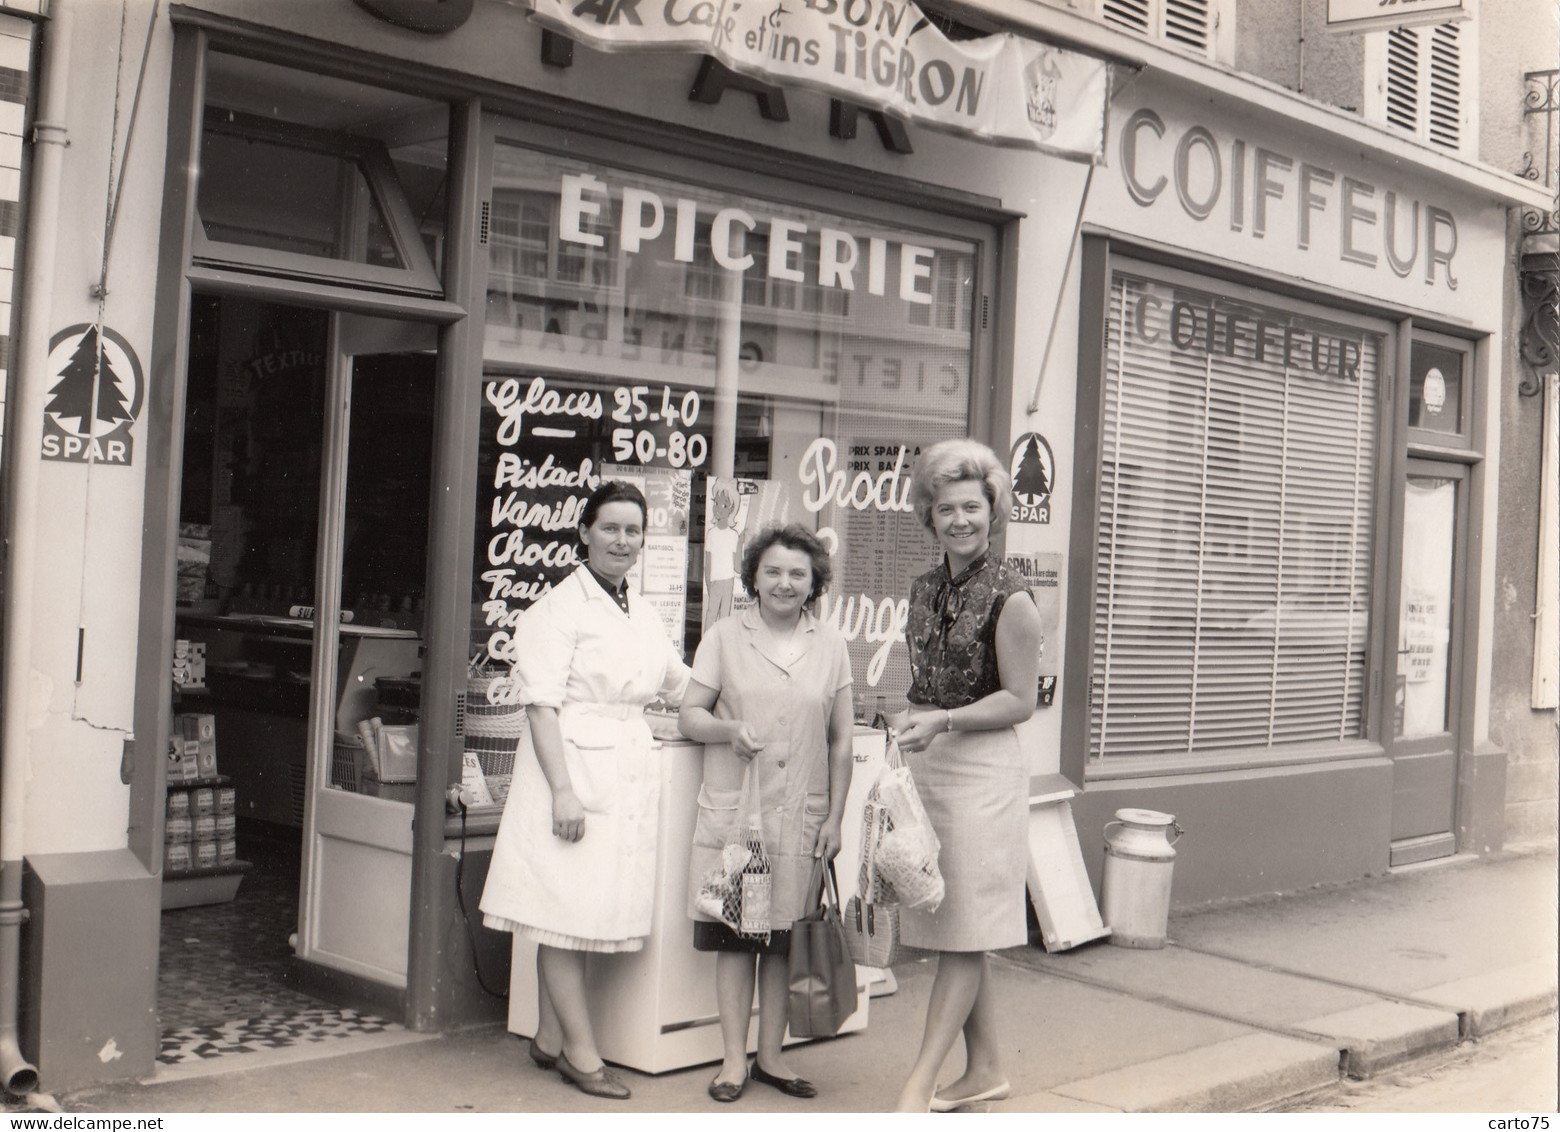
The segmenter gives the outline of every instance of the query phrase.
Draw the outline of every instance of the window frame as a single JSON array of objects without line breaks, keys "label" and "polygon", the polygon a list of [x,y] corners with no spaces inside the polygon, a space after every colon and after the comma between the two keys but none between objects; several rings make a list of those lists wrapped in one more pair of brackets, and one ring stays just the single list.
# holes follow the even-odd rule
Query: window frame
[{"label": "window frame", "polygon": [[197,137],[197,164],[204,159],[204,139],[208,130],[342,158],[359,167],[383,219],[388,234],[404,266],[399,268],[294,252],[214,239],[207,235],[197,199],[189,255],[194,266],[222,270],[235,270],[339,285],[369,287],[439,298],[445,288],[418,232],[417,221],[402,189],[386,146],[375,139],[231,112],[221,124],[207,123],[205,112],[211,108],[203,103],[201,130]]},{"label": "window frame", "polygon": [[[1236,278],[1190,260],[1159,257],[1103,235],[1088,235],[1084,242],[1080,299],[1081,318],[1074,461],[1074,513],[1089,520],[1073,523],[1070,536],[1065,670],[1080,675],[1064,683],[1061,768],[1072,781],[1080,783],[1307,764],[1376,756],[1382,754],[1382,675],[1389,618],[1387,570],[1396,515],[1394,499],[1402,478],[1404,430],[1399,418],[1407,409],[1403,324],[1352,305],[1327,306],[1284,287],[1267,288],[1260,278]],[[1114,756],[1103,762],[1090,762],[1092,673],[1095,636],[1093,616],[1101,490],[1105,373],[1111,280],[1117,267],[1143,272],[1157,280],[1225,294],[1263,307],[1282,297],[1289,310],[1326,321],[1343,321],[1382,337],[1372,507],[1362,737],[1343,740],[1198,752]]]}]

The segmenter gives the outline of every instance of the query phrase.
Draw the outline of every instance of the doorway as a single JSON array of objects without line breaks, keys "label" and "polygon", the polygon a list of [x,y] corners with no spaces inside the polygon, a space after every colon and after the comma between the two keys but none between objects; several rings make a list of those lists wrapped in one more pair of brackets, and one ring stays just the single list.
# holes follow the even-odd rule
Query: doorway
[{"label": "doorway", "polygon": [[1399,567],[1397,645],[1390,753],[1394,766],[1390,864],[1396,866],[1449,856],[1456,852],[1455,819],[1459,716],[1461,595],[1465,569],[1467,469],[1460,465],[1410,458],[1404,487],[1402,555]]},{"label": "doorway", "polygon": [[[158,988],[164,1064],[388,1029],[400,1020],[398,1009],[358,1010],[363,1001],[393,1003],[404,986],[410,891],[410,840],[424,612],[435,365],[433,330],[235,296],[198,295],[192,300],[181,494],[176,626],[186,679],[175,687],[175,735],[204,734],[215,763],[199,764],[199,747],[169,752],[169,814]],[[207,807],[226,835],[215,855],[200,848]],[[185,752],[198,758],[194,777],[181,764]],[[190,813],[190,826],[172,820],[174,806]]]}]

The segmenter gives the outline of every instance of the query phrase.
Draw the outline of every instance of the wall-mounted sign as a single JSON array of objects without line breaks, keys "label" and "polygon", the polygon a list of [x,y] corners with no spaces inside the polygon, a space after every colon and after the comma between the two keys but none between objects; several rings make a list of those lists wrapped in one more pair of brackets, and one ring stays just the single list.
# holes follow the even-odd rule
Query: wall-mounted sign
[{"label": "wall-mounted sign", "polygon": [[1328,0],[1326,26],[1330,31],[1361,32],[1391,27],[1405,27],[1426,24],[1435,24],[1469,18],[1466,0]]},{"label": "wall-mounted sign", "polygon": [[144,403],[145,387],[140,361],[126,340],[110,328],[81,323],[54,334],[48,359],[49,390],[45,404],[41,455],[44,460],[123,465],[132,464],[133,448],[131,429]]},{"label": "wall-mounted sign", "polygon": [[1027,432],[1020,436],[1012,449],[1009,472],[1011,479],[1014,500],[1009,519],[1011,523],[1048,524],[1050,520],[1049,504],[1055,485],[1055,467],[1051,451],[1045,439],[1038,432]]},{"label": "wall-mounted sign", "polygon": [[776,84],[806,86],[925,125],[1090,161],[1101,157],[1108,78],[1104,61],[1006,33],[958,42],[948,39],[908,0],[807,0],[800,2],[717,3],[712,0],[669,0],[649,5],[632,0],[530,0],[536,21],[598,50],[681,49],[713,57],[731,69]]},{"label": "wall-mounted sign", "polygon": [[1129,198],[1141,208],[1156,208],[1172,223],[1176,208],[1208,234],[1219,228],[1282,248],[1291,235],[1296,252],[1325,257],[1404,279],[1421,278],[1425,284],[1455,291],[1459,283],[1452,266],[1459,246],[1459,221],[1452,209],[1367,180],[1349,168],[1325,165],[1198,122],[1172,122],[1146,105],[1128,114],[1119,135],[1119,176]]}]

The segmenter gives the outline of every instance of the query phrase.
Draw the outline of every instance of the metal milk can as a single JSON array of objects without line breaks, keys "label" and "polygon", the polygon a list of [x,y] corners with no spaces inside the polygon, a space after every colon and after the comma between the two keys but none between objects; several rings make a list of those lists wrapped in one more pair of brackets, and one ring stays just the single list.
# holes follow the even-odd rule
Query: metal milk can
[{"label": "metal milk can", "polygon": [[1116,819],[1104,826],[1105,856],[1102,889],[1103,918],[1111,930],[1109,943],[1130,948],[1155,949],[1165,946],[1176,843],[1184,833],[1172,815],[1145,809],[1126,808],[1116,811]]}]

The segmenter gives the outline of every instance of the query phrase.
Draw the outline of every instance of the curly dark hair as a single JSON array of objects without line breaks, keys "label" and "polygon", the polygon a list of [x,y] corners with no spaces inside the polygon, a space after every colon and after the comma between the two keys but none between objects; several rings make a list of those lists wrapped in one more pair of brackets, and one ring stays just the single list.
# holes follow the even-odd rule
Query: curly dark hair
[{"label": "curly dark hair", "polygon": [[611,502],[628,502],[637,506],[641,512],[642,523],[647,522],[647,506],[645,498],[638,488],[628,482],[603,479],[587,499],[580,518],[580,525],[583,530],[592,527],[602,507]]},{"label": "curly dark hair", "polygon": [[799,524],[792,523],[788,525],[770,525],[759,531],[748,543],[744,550],[740,573],[741,582],[749,593],[756,594],[756,578],[760,559],[769,548],[777,544],[789,549],[806,553],[811,560],[812,587],[803,607],[810,609],[821,594],[825,592],[832,578],[831,556],[816,535]]}]

